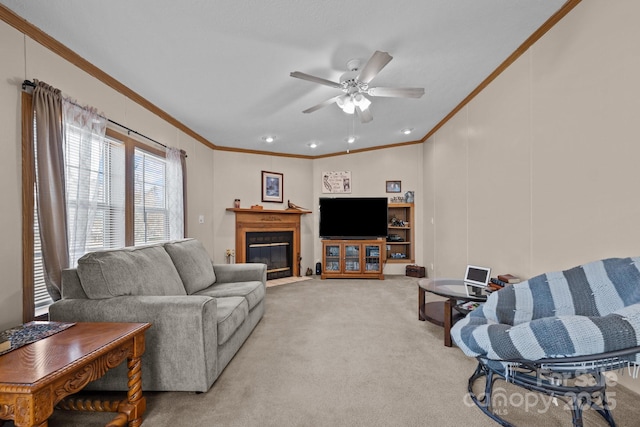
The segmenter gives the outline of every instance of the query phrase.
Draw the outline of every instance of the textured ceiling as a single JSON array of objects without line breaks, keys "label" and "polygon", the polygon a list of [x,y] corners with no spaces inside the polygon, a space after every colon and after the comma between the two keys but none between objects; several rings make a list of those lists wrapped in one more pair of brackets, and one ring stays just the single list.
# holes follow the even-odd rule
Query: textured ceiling
[{"label": "textured ceiling", "polygon": [[[217,146],[290,154],[316,156],[421,139],[466,97],[555,12],[562,7],[566,0],[323,0],[306,1],[284,0],[187,1],[153,0],[0,0],[4,5]],[[346,62],[356,57],[364,62],[377,50],[389,52],[394,58],[372,81],[372,86],[425,87],[426,94],[420,99],[372,98],[373,121],[363,124],[332,105],[306,115],[302,111],[342,92],[288,76],[294,70],[336,81],[347,69]],[[345,139],[352,132],[358,137],[355,143],[348,145]],[[276,140],[269,145],[261,137],[274,134]],[[412,135],[400,134],[402,128],[413,128]],[[312,141],[319,145],[314,150],[308,146]],[[68,94],[81,99],[80,94]]]}]

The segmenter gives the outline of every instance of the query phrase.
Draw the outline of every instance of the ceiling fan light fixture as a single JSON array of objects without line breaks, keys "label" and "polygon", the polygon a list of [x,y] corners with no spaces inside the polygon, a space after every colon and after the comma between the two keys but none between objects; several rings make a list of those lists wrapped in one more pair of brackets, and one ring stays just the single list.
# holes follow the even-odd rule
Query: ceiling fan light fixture
[{"label": "ceiling fan light fixture", "polygon": [[336,104],[347,114],[354,114],[355,112],[355,105],[352,96],[343,96],[345,97],[341,97],[336,100]]},{"label": "ceiling fan light fixture", "polygon": [[362,94],[360,93],[356,93],[358,94],[353,95],[353,100],[354,104],[360,108],[360,110],[365,110],[371,105],[371,101]]},{"label": "ceiling fan light fixture", "polygon": [[357,59],[348,60],[347,71],[341,75],[338,82],[329,80],[297,71],[291,72],[290,76],[341,90],[343,94],[335,96],[303,111],[303,113],[310,113],[334,103],[346,114],[354,115],[356,111],[361,123],[369,123],[373,118],[369,107],[372,102],[366,95],[373,97],[408,98],[420,98],[424,93],[424,88],[369,87],[370,83],[378,74],[393,58],[388,52],[375,51],[362,67],[361,61]]}]

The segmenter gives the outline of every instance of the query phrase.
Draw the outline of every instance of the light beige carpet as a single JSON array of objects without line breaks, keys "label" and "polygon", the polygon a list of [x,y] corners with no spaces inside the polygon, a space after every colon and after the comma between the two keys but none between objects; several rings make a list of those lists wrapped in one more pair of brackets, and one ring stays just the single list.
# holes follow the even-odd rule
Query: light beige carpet
[{"label": "light beige carpet", "polygon": [[[467,381],[477,364],[458,349],[443,347],[442,327],[417,320],[417,279],[400,276],[387,276],[387,280],[312,280],[267,288],[266,315],[208,393],[146,393],[148,405],[143,426],[157,427],[204,426],[271,426],[275,427],[298,426],[321,427],[346,426],[463,426],[488,427],[497,425],[472,404],[466,396]],[[516,388],[505,392],[512,404],[501,408],[503,414],[517,426],[571,426],[570,412],[538,398],[538,406],[531,405],[535,398]],[[620,427],[638,426],[640,418],[639,397],[621,385],[610,388],[616,399],[615,417]],[[72,414],[57,410],[49,427],[91,427],[105,425],[106,414]],[[606,426],[603,420],[590,411],[585,416],[585,427]]]}]

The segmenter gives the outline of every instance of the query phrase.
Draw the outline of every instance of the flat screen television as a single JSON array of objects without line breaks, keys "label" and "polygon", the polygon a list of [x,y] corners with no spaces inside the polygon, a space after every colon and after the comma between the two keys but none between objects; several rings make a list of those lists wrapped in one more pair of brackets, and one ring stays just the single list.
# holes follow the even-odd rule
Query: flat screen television
[{"label": "flat screen television", "polygon": [[320,214],[319,227],[320,238],[331,239],[362,239],[382,237],[386,237],[388,220],[387,211],[388,199],[384,197],[342,197],[330,198],[326,197],[319,199]]}]

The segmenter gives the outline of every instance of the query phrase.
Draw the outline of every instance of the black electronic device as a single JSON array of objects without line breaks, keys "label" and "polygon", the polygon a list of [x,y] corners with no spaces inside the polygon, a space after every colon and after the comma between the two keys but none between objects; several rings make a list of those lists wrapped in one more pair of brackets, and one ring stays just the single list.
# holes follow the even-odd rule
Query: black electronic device
[{"label": "black electronic device", "polygon": [[321,262],[317,262],[315,267],[316,275],[321,275],[322,271],[321,264]]},{"label": "black electronic device", "polygon": [[330,239],[365,239],[383,237],[387,237],[388,213],[388,199],[384,197],[337,197],[333,198],[325,197],[319,199],[320,212],[319,233],[321,238]]}]

